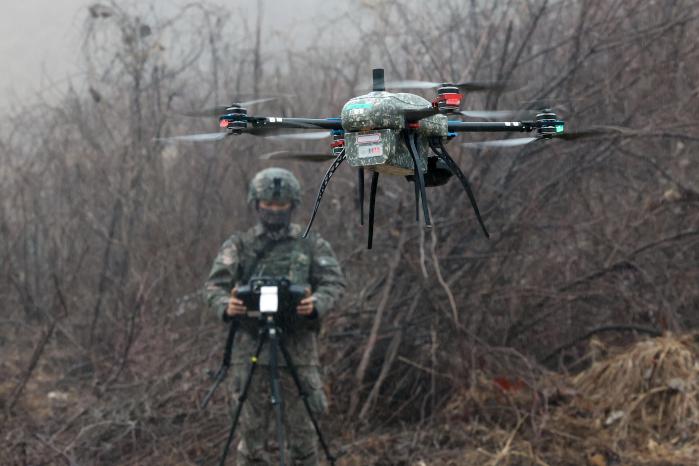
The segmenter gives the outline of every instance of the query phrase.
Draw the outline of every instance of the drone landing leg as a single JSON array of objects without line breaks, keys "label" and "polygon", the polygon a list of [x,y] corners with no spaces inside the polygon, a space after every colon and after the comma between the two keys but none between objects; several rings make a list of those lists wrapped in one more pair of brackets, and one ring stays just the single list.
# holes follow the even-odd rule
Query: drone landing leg
[{"label": "drone landing leg", "polygon": [[379,174],[378,172],[373,172],[371,186],[369,204],[369,214],[368,237],[368,249],[372,249],[373,237],[374,216],[375,210],[375,201],[377,189]]},{"label": "drone landing leg", "polygon": [[420,189],[418,185],[417,179],[417,175],[414,175],[414,184],[415,206],[415,219],[418,224],[419,222],[419,218],[420,198]]},{"label": "drone landing leg", "polygon": [[305,239],[308,235],[310,230],[317,213],[322,197],[326,188],[331,178],[337,169],[346,158],[344,149],[336,158],[331,165],[327,171],[321,183],[317,196],[312,214],[303,236]]},{"label": "drone landing leg", "polygon": [[414,180],[416,187],[416,202],[421,201],[423,212],[423,216],[425,224],[425,229],[431,229],[432,227],[430,217],[429,210],[425,188],[424,177],[418,166],[418,160],[419,154],[415,142],[416,134],[412,138],[410,134],[406,133],[405,136],[409,152],[413,160],[414,166]]},{"label": "drone landing leg", "polygon": [[468,196],[479,223],[486,237],[490,237],[481,216],[475,197],[471,189],[467,179],[454,160],[450,156],[446,150],[446,149],[441,141],[436,146],[432,146],[433,150],[441,160],[443,160],[451,172],[457,176],[461,182],[464,189]]},{"label": "drone landing leg", "polygon": [[359,168],[358,170],[357,189],[358,199],[360,214],[360,225],[364,225],[364,168]]}]

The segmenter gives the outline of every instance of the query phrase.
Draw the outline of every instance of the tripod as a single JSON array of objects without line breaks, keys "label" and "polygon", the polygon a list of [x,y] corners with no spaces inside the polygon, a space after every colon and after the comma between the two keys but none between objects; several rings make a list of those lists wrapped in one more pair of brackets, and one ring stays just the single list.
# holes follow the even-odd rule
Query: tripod
[{"label": "tripod", "polygon": [[[296,368],[282,338],[280,337],[281,331],[277,326],[274,317],[274,313],[266,313],[262,312],[260,318],[261,325],[259,342],[254,355],[251,359],[251,365],[241,392],[219,466],[224,466],[234,435],[244,403],[247,398],[249,388],[264,344],[269,341],[270,347],[269,373],[271,393],[271,402],[275,415],[276,433],[279,450],[279,466],[285,466],[285,434],[283,422],[283,403],[280,383],[278,361],[278,351],[280,350],[310,419],[329,463],[334,466],[335,458],[330,452],[308,401],[308,393],[304,390]],[[232,338],[228,338],[227,345],[232,345]]]}]

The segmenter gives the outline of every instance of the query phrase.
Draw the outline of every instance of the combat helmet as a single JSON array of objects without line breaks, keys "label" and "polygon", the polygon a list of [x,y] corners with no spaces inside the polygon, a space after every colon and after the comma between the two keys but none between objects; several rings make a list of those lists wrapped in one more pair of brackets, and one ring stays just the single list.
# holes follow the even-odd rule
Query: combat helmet
[{"label": "combat helmet", "polygon": [[260,171],[254,177],[250,183],[248,194],[248,203],[254,203],[260,200],[268,200],[291,201],[295,205],[300,204],[300,185],[296,177],[288,170],[276,167],[272,167]]}]

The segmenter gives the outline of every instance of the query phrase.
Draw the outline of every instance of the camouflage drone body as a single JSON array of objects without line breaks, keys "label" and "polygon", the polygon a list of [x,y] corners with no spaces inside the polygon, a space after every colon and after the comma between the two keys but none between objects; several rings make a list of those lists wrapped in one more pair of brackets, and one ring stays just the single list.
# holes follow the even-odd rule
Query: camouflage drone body
[{"label": "camouflage drone body", "polygon": [[[411,175],[414,171],[414,164],[408,148],[401,134],[406,128],[405,110],[422,110],[431,108],[431,102],[417,95],[406,93],[393,93],[382,91],[375,91],[368,94],[350,99],[344,106],[341,113],[341,123],[344,130],[345,152],[350,165],[357,168],[370,167],[375,171],[392,175]],[[430,138],[439,137],[446,138],[448,134],[448,119],[446,115],[436,114],[420,120],[415,129],[417,134],[416,145],[418,152],[418,169],[424,173],[427,169],[427,162]]]}]

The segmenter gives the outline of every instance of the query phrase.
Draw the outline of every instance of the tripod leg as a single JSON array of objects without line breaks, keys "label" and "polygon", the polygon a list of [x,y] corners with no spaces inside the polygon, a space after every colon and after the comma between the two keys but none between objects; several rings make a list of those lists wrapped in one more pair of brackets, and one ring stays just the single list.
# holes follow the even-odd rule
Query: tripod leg
[{"label": "tripod leg", "polygon": [[299,395],[302,400],[308,415],[312,423],[321,445],[328,461],[331,465],[335,465],[336,458],[330,453],[329,448],[324,438],[314,414],[310,406],[308,399],[309,395],[303,386],[296,367],[285,345],[283,340],[279,340],[279,346],[292,378],[298,390]]},{"label": "tripod leg", "polygon": [[313,211],[310,219],[303,236],[305,238],[307,237],[317,213],[323,195],[326,188],[329,183],[332,176],[337,169],[346,158],[344,149],[336,158],[328,169],[321,183],[316,199]]},{"label": "tripod leg", "polygon": [[414,166],[414,181],[416,185],[416,202],[418,201],[417,197],[418,189],[420,195],[419,197],[421,201],[423,212],[423,216],[425,224],[425,229],[431,229],[432,227],[430,217],[429,210],[425,188],[425,184],[423,174],[418,165],[418,161],[419,153],[416,146],[415,139],[418,135],[414,133],[413,138],[407,131],[405,134],[406,144],[409,152],[413,160]]},{"label": "tripod leg", "polygon": [[225,345],[223,361],[221,366],[215,377],[215,382],[205,397],[200,408],[201,410],[205,409],[208,403],[216,390],[225,378],[229,370],[235,335],[239,325],[239,319],[235,319],[229,324],[230,326]]},{"label": "tripod leg", "polygon": [[261,351],[266,338],[266,334],[261,334],[255,354],[251,359],[251,366],[242,391],[238,399],[238,401],[227,439],[219,466],[225,466],[226,459],[228,454],[231,442],[232,442],[242,409],[244,403],[247,398],[248,393]]},{"label": "tripod leg", "polygon": [[270,343],[270,360],[269,371],[271,394],[271,402],[275,415],[277,439],[278,449],[279,447],[280,466],[284,466],[286,453],[285,450],[285,438],[283,412],[283,402],[279,375],[278,360],[279,336],[272,317],[268,317],[267,326],[267,331]]}]

